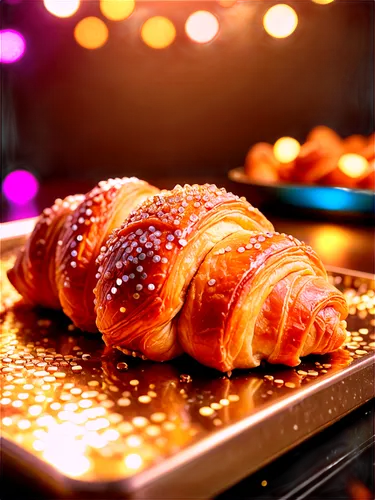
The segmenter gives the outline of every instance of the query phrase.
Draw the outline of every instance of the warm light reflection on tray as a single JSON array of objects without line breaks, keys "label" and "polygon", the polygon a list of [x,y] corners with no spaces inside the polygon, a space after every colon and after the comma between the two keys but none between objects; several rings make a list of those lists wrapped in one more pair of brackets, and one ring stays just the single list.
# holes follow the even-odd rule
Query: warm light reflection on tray
[{"label": "warm light reflection on tray", "polygon": [[338,274],[331,277],[334,283],[344,290],[350,305],[349,327],[351,332],[346,349],[324,357],[311,357],[295,369],[267,366],[248,372],[235,372],[230,378],[199,366],[190,359],[182,358],[171,363],[159,364],[126,357],[119,353],[108,352],[97,335],[84,335],[70,324],[68,319],[61,314],[48,311],[37,311],[18,303],[19,297],[6,279],[5,272],[12,262],[13,255],[9,253],[3,257],[1,265],[1,280],[3,284],[1,309],[2,335],[1,361],[2,389],[2,432],[6,439],[55,467],[66,476],[99,481],[128,477],[159,462],[214,431],[229,425],[317,381],[345,368],[356,358],[367,356],[375,347],[374,325],[375,301],[374,283],[364,278],[355,278]]}]

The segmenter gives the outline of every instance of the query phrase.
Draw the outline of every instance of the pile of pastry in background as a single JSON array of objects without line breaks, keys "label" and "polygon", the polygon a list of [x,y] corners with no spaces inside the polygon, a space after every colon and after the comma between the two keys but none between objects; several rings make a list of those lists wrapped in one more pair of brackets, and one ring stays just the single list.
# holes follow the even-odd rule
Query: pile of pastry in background
[{"label": "pile of pastry in background", "polygon": [[246,158],[245,165],[245,173],[253,182],[265,184],[280,183],[292,183],[311,184],[375,190],[375,133],[368,137],[357,135],[353,135],[345,139],[340,138],[334,131],[327,127],[320,126],[313,129],[308,136],[305,143],[301,145],[296,139],[289,137],[284,137],[280,139],[273,145],[266,143],[258,143],[251,148]]}]

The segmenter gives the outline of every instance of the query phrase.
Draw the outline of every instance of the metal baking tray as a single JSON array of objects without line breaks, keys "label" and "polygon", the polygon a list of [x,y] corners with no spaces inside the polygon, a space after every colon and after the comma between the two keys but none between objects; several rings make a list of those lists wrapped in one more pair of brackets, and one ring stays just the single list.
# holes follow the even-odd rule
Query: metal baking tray
[{"label": "metal baking tray", "polygon": [[331,280],[346,293],[350,306],[348,325],[351,334],[346,348],[330,355],[309,357],[296,369],[266,365],[251,371],[236,371],[229,377],[203,367],[187,357],[161,364],[138,360],[106,349],[97,334],[84,334],[74,328],[62,313],[32,309],[22,304],[6,277],[6,270],[11,264],[17,249],[33,226],[33,219],[2,225],[1,258],[1,321],[2,337],[0,361],[2,385],[1,405],[2,419],[2,450],[5,458],[53,492],[55,497],[82,498],[209,498],[229,487],[374,397],[375,299],[375,276],[339,269],[330,269]]}]

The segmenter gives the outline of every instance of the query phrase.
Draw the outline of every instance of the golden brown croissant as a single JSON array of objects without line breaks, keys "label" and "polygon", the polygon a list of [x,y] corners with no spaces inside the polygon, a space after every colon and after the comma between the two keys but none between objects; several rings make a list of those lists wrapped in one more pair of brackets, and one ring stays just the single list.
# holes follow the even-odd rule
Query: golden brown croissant
[{"label": "golden brown croissant", "polygon": [[63,200],[58,199],[51,208],[46,208],[38,219],[37,223],[24,248],[20,253],[13,268],[8,273],[9,279],[26,301],[32,304],[57,309],[62,308],[78,327],[91,331],[96,331],[92,288],[95,286],[96,274],[95,260],[103,243],[113,228],[121,224],[130,211],[149,196],[160,191],[146,182],[133,178],[104,180],[86,195],[69,196]]},{"label": "golden brown croissant", "polygon": [[96,269],[95,260],[102,246],[112,230],[121,224],[133,208],[160,190],[147,183],[136,178],[117,178],[101,182],[87,194],[79,206],[68,217],[60,236],[61,242],[57,249],[56,258],[56,280],[60,301],[64,311],[72,320],[74,324],[83,330],[96,332],[93,289],[96,282]]},{"label": "golden brown croissant", "polygon": [[8,277],[12,284],[28,303],[55,309],[60,309],[61,307],[55,280],[55,256],[61,230],[67,218],[84,199],[84,195],[77,195],[73,196],[69,196],[63,200],[57,199],[52,207],[45,209],[40,216],[32,233],[28,239],[25,246],[21,251],[18,256],[14,266],[8,273]]},{"label": "golden brown croissant", "polygon": [[122,349],[138,352],[153,360],[165,361],[184,351],[202,363],[222,371],[258,366],[262,359],[294,366],[301,362],[299,357],[314,352],[324,353],[335,350],[342,345],[346,337],[344,320],[347,314],[346,302],[341,293],[328,283],[326,273],[320,260],[312,250],[291,237],[272,232],[272,225],[247,203],[213,186],[176,187],[172,192],[162,192],[138,208],[108,242],[107,247],[98,258],[101,272],[95,291],[97,303],[97,325],[108,345]]},{"label": "golden brown croissant", "polygon": [[312,353],[321,354],[339,349],[346,339],[345,320],[347,313],[347,306],[344,296],[328,282],[325,270],[320,260],[310,247],[289,236],[272,232],[260,233],[240,231],[229,236],[214,247],[202,263],[191,284],[179,321],[179,341],[184,351],[204,364],[223,371],[258,366],[263,359],[271,363],[295,366],[300,363],[300,357]]},{"label": "golden brown croissant", "polygon": [[[116,180],[99,184],[68,217],[60,236],[56,260],[56,282],[60,299],[65,311],[75,324],[84,329],[94,330],[94,319],[107,345],[157,361],[169,360],[185,351],[203,364],[223,371],[258,366],[261,360],[295,366],[300,362],[300,357],[312,353],[326,353],[337,349],[345,342],[347,306],[343,295],[328,282],[326,272],[320,260],[311,248],[290,236],[274,232],[272,224],[245,200],[212,185],[177,186],[171,191],[164,191],[150,197],[157,189],[136,179]],[[17,266],[11,271],[18,290],[22,292],[21,281],[29,279]],[[142,198],[145,202],[133,210],[123,224],[115,229]],[[93,310],[93,286],[96,305]],[[93,265],[96,255],[98,269]],[[57,239],[53,231],[50,237]],[[107,242],[103,243],[112,230]]]},{"label": "golden brown croissant", "polygon": [[183,306],[187,289],[192,279],[206,255],[217,243],[230,234],[241,229],[256,230],[273,230],[272,225],[261,213],[244,200],[213,185],[177,187],[170,191],[164,191],[148,200],[134,211],[121,228],[115,231],[98,258],[100,276],[94,292],[96,297],[97,325],[108,345],[138,352],[153,360],[163,361],[173,358],[182,352],[177,336],[177,315]]}]

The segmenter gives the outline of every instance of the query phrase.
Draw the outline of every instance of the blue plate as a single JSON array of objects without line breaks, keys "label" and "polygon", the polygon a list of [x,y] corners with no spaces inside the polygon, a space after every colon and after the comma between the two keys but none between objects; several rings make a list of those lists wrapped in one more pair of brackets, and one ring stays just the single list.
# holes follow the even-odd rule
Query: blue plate
[{"label": "blue plate", "polygon": [[286,205],[308,209],[340,212],[344,212],[368,214],[374,213],[375,205],[375,194],[372,190],[349,189],[350,188],[296,184],[266,184],[253,182],[245,173],[243,167],[238,167],[229,171],[228,175],[230,180],[235,183],[255,188],[273,202],[280,202]]}]

